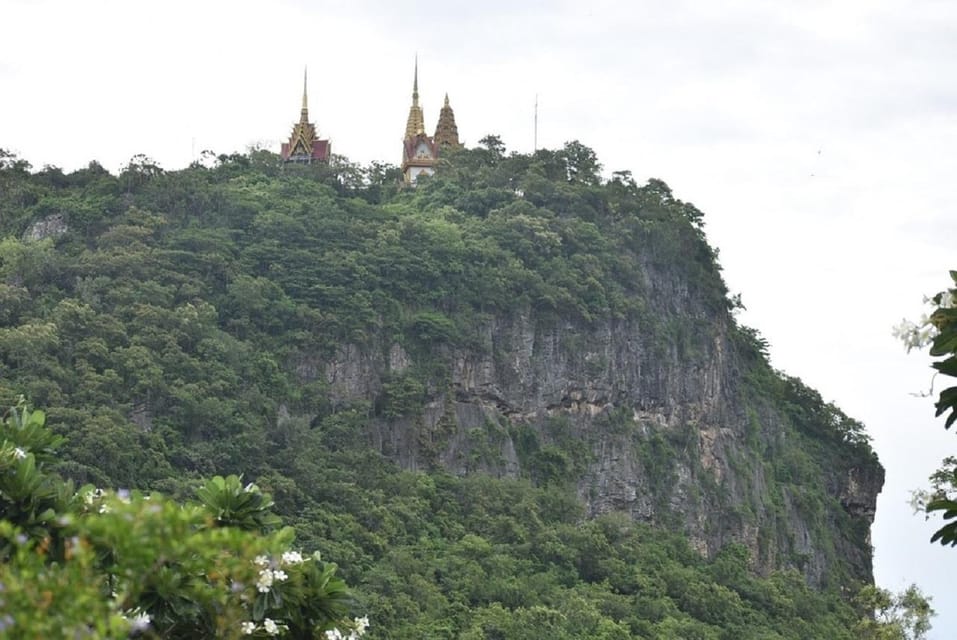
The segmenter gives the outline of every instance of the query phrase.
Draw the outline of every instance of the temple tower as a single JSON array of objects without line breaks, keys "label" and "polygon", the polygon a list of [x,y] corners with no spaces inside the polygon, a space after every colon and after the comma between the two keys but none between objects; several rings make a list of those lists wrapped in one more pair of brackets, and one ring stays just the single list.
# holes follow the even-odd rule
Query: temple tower
[{"label": "temple tower", "polygon": [[289,141],[282,144],[280,155],[284,161],[309,164],[315,161],[322,162],[327,162],[331,153],[331,145],[328,139],[319,139],[315,125],[309,122],[307,88],[307,70],[304,70],[304,77],[302,102],[299,122],[294,125]]},{"label": "temple tower", "polygon": [[439,118],[433,138],[435,144],[440,152],[449,149],[458,148],[462,146],[459,140],[457,127],[455,121],[454,113],[450,105],[448,94],[446,93],[443,107],[442,107]]},{"label": "temple tower", "polygon": [[417,61],[416,56],[412,98],[412,104],[409,111],[403,143],[403,156],[401,168],[406,183],[414,183],[420,175],[432,175],[438,155],[436,143],[425,132],[423,111],[419,104]]}]

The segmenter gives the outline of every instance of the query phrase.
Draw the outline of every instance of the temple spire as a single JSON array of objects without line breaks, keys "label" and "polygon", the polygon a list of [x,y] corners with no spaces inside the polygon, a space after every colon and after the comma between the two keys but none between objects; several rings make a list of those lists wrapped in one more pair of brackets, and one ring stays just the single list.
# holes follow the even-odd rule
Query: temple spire
[{"label": "temple spire", "polygon": [[409,112],[405,134],[405,139],[410,139],[418,135],[425,133],[424,118],[423,112],[419,104],[418,81],[417,54],[415,60],[412,102]]},{"label": "temple spire", "polygon": [[319,139],[316,127],[313,123],[309,122],[307,89],[308,85],[308,69],[304,66],[302,102],[299,122],[294,125],[288,142],[282,144],[280,154],[285,162],[310,163],[314,161],[326,162],[330,156],[331,145],[327,139]]},{"label": "temple spire", "polygon": [[418,80],[417,57],[417,53],[415,56],[414,71],[413,95],[412,93],[413,100],[413,107],[418,107],[418,100],[419,96],[418,91]]},{"label": "temple spire", "polygon": [[304,77],[303,88],[302,105],[301,110],[303,115],[307,120],[308,112],[307,85],[307,67],[304,67]]},{"label": "temple spire", "polygon": [[445,96],[444,105],[441,110],[433,139],[438,148],[457,148],[461,146],[459,139],[457,126],[455,120],[454,113],[450,105],[448,94],[446,92]]}]

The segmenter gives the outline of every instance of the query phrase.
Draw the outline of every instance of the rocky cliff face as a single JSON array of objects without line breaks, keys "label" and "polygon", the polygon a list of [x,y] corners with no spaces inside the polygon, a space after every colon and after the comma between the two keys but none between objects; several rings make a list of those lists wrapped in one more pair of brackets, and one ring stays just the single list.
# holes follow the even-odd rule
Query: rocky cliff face
[{"label": "rocky cliff face", "polygon": [[711,555],[732,541],[746,546],[758,572],[789,566],[801,569],[813,585],[849,579],[872,580],[869,533],[884,472],[874,458],[863,462],[832,444],[816,442],[794,429],[784,411],[749,382],[749,366],[733,336],[733,322],[726,312],[716,314],[697,302],[681,281],[649,269],[646,285],[652,305],[646,320],[604,319],[590,323],[564,321],[527,309],[484,319],[467,339],[470,349],[435,346],[417,351],[380,338],[364,348],[346,344],[330,358],[303,357],[297,365],[301,378],[325,381],[335,406],[373,398],[388,403],[388,384],[420,370],[424,358],[442,373],[427,376],[423,403],[412,409],[378,411],[368,434],[375,447],[409,470],[442,467],[458,475],[480,471],[502,476],[528,475],[540,482],[574,482],[588,515],[620,510],[639,520],[683,529],[702,554]]}]

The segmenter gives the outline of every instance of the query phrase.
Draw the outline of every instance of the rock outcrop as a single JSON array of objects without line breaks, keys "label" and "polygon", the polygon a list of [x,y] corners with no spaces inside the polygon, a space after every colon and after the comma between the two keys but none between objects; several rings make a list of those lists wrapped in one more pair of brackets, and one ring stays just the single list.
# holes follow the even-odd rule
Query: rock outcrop
[{"label": "rock outcrop", "polygon": [[[835,440],[822,441],[796,428],[783,408],[752,383],[754,365],[733,336],[737,330],[729,314],[710,312],[691,298],[682,283],[656,273],[652,311],[645,320],[604,319],[585,324],[541,316],[529,309],[485,319],[465,341],[471,348],[432,345],[416,351],[377,336],[368,346],[345,345],[330,357],[303,356],[296,366],[301,379],[325,382],[334,407],[374,398],[389,403],[387,383],[409,375],[427,361],[445,374],[424,376],[424,400],[413,409],[376,411],[367,435],[373,445],[406,469],[423,470],[440,466],[455,474],[483,472],[501,476],[527,475],[540,482],[573,482],[589,516],[612,511],[626,512],[638,520],[684,529],[699,552],[711,556],[730,542],[746,545],[757,571],[798,567],[812,584],[872,579],[869,532],[884,473],[876,459]],[[772,374],[763,358],[758,368]]]},{"label": "rock outcrop", "polygon": [[51,237],[55,238],[64,234],[68,231],[68,227],[64,214],[51,214],[35,222],[23,233],[23,240],[28,241],[37,241]]}]

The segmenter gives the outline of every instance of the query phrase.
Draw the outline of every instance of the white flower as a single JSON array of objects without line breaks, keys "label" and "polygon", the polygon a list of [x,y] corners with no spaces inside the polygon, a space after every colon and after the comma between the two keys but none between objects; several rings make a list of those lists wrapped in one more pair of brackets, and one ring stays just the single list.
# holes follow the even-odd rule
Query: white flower
[{"label": "white flower", "polygon": [[296,551],[287,551],[282,554],[281,558],[283,564],[299,564],[303,562],[303,558],[300,552]]},{"label": "white flower", "polygon": [[261,567],[266,567],[269,563],[269,558],[265,555],[258,555],[254,560],[254,564]]},{"label": "white flower", "polygon": [[281,628],[274,621],[269,618],[265,618],[263,622],[263,627],[267,634],[274,636],[279,634]]},{"label": "white flower", "polygon": [[362,637],[369,626],[369,621],[367,616],[354,619],[355,629],[345,635],[337,628],[325,631],[326,640],[357,640]]},{"label": "white flower", "polygon": [[149,614],[140,611],[130,619],[130,631],[146,631],[150,625],[150,618]]},{"label": "white flower", "polygon": [[917,334],[916,341],[918,347],[928,346],[933,340],[939,334],[937,327],[933,325],[925,325]]},{"label": "white flower", "polygon": [[19,447],[16,447],[13,452],[14,459],[20,460],[25,459],[27,455],[26,451]]},{"label": "white flower", "polygon": [[248,621],[244,621],[246,622],[241,623],[240,627],[241,631],[244,635],[250,635],[255,632],[257,626],[254,622]]},{"label": "white flower", "polygon": [[955,303],[955,297],[952,291],[945,291],[940,294],[940,301],[938,305],[940,309],[949,309],[954,307]]},{"label": "white flower", "polygon": [[272,585],[274,576],[272,571],[269,569],[263,569],[260,573],[257,582],[257,590],[262,593],[265,593],[269,591]]},{"label": "white flower", "polygon": [[273,578],[276,582],[280,582],[284,581],[288,579],[288,575],[284,571],[280,570],[274,570],[273,573]]},{"label": "white flower", "polygon": [[107,503],[106,505],[105,503],[100,506],[99,511],[100,514],[106,514],[111,512],[111,508]]},{"label": "white flower", "polygon": [[[128,611],[121,611],[120,614],[123,618],[130,626],[130,632],[134,634],[140,633],[149,629],[150,623],[150,617],[148,613],[145,613],[138,608]],[[114,592],[113,596],[115,599],[116,595]]]},{"label": "white flower", "polygon": [[893,328],[892,332],[894,336],[903,342],[908,351],[914,348],[921,348],[928,345],[938,333],[937,329],[925,315],[921,319],[920,324],[916,324],[905,319]]},{"label": "white flower", "polygon": [[912,322],[905,319],[902,319],[900,323],[894,326],[892,332],[895,337],[904,340],[913,332],[917,329],[917,325]]}]

